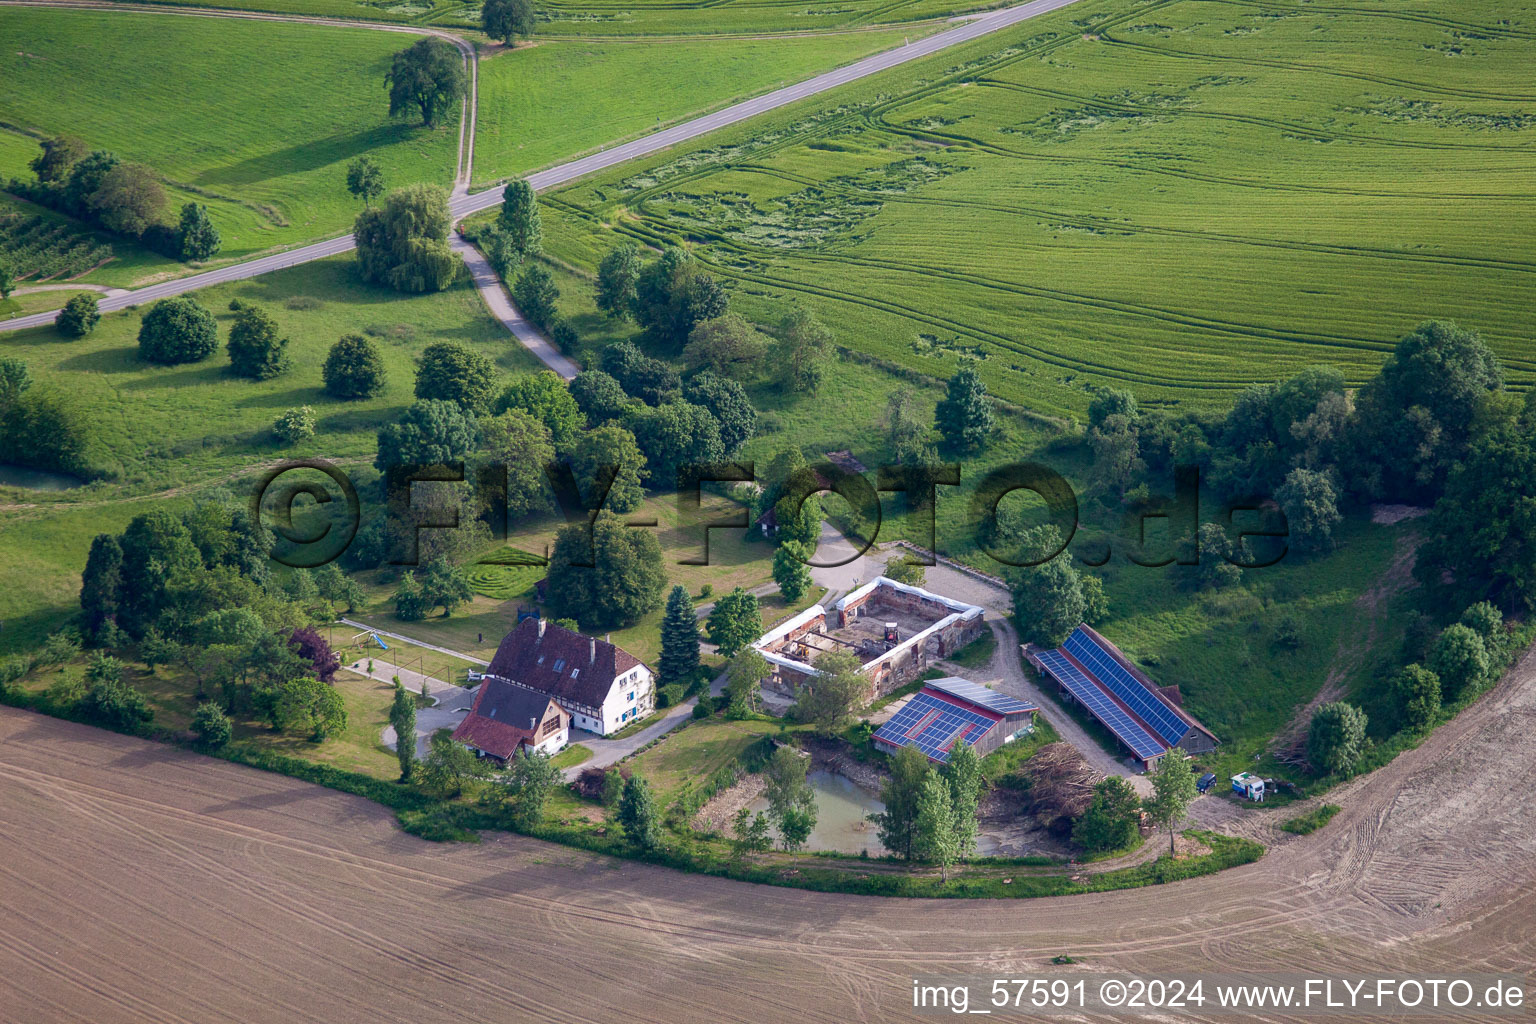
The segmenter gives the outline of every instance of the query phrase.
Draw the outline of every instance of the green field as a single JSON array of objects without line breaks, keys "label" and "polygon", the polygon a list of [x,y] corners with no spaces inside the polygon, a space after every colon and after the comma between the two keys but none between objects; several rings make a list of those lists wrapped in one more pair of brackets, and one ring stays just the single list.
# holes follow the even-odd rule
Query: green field
[{"label": "green field", "polygon": [[[997,5],[983,0],[817,0],[788,5],[772,0],[641,0],[636,4],[615,0],[580,0],[538,4],[539,34],[547,36],[607,36],[745,33],[797,33],[942,19],[962,13],[989,9]],[[317,15],[329,18],[478,28],[480,5],[469,0],[168,0],[171,5],[231,9],[293,15]]]},{"label": "green field", "polygon": [[735,100],[803,79],[927,33],[908,31],[842,33],[774,39],[678,39],[661,42],[585,41],[540,41],[534,46],[499,52],[481,61],[474,175],[477,187],[527,172],[655,129]]},{"label": "green field", "polygon": [[[253,475],[266,460],[313,455],[360,467],[373,461],[376,429],[413,401],[414,359],[431,342],[452,339],[482,350],[508,376],[540,367],[485,311],[477,292],[467,284],[430,296],[404,296],[354,283],[352,259],[341,257],[196,293],[219,317],[221,346],[233,315],[226,306],[233,297],[263,305],[286,331],[293,367],[283,375],[263,383],[230,376],[223,348],[201,364],[157,368],[138,360],[135,340],[141,313],[130,311],[105,316],[95,332],[80,341],[65,341],[51,327],[0,335],[0,355],[21,358],[41,386],[56,385],[93,409],[103,454],[121,473],[117,480],[54,494],[0,487],[0,648],[24,647],[71,616],[90,538],[100,531],[118,531],[135,515],[157,505],[177,508],[203,488]],[[343,403],[324,395],[319,371],[328,349],[341,334],[371,334],[384,355],[390,385],[379,398]],[[286,408],[307,404],[315,409],[320,433],[315,440],[288,450],[270,437],[271,422]]]},{"label": "green field", "polygon": [[[391,186],[429,180],[447,185],[453,181],[458,142],[457,119],[435,131],[389,117],[383,77],[391,56],[412,40],[396,33],[236,20],[13,8],[0,12],[0,23],[10,44],[0,54],[0,121],[37,134],[70,133],[123,158],[147,164],[165,177],[171,206],[194,200],[207,203],[224,242],[219,260],[243,258],[261,250],[308,241],[347,231],[359,205],[345,190],[346,162],[365,152],[378,162]],[[32,177],[25,164],[37,153],[35,141],[13,131],[0,131],[0,177]],[[161,260],[161,272],[181,265]]]},{"label": "green field", "polygon": [[556,255],[587,269],[622,233],[655,243],[691,239],[699,256],[735,283],[737,305],[767,322],[786,300],[812,305],[848,347],[944,378],[963,352],[983,358],[983,376],[998,395],[1039,411],[1081,415],[1091,386],[1109,381],[1132,385],[1144,402],[1225,406],[1239,388],[1329,361],[1357,384],[1373,372],[1394,340],[1425,317],[1456,318],[1485,334],[1518,387],[1536,380],[1526,311],[1536,302],[1536,236],[1513,228],[1536,215],[1536,90],[1526,88],[1536,35],[1490,2],[1457,6],[1456,20],[1395,12],[1176,0],[1152,5],[1085,4],[710,139],[566,189],[549,198],[545,232]]}]

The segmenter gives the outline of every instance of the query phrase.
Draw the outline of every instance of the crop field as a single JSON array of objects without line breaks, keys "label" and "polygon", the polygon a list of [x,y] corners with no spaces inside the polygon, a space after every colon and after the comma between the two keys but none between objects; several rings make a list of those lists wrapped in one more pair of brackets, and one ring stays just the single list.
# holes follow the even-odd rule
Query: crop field
[{"label": "crop field", "polygon": [[1456,20],[1389,9],[1324,10],[1287,4],[1169,0],[1122,13],[1106,5],[1079,6],[954,54],[873,78],[864,86],[567,189],[550,198],[547,231],[558,256],[588,268],[622,233],[651,242],[691,240],[699,256],[735,282],[737,301],[749,312],[792,300],[813,306],[847,346],[933,376],[948,377],[961,353],[979,356],[992,391],[1037,411],[1081,415],[1094,384],[1128,383],[1147,404],[1225,405],[1239,389],[1322,361],[1339,366],[1353,384],[1367,378],[1396,339],[1425,317],[1455,318],[1483,332],[1517,387],[1536,381],[1527,312],[1536,302],[1536,235],[1518,228],[1536,215],[1536,92],[1524,71],[1536,56],[1536,16],[1489,3],[1458,5]]},{"label": "crop field", "polygon": [[[406,120],[390,120],[383,77],[391,55],[413,39],[396,33],[246,21],[8,7],[0,16],[8,44],[0,55],[0,120],[37,134],[70,133],[128,160],[145,163],[164,177],[172,210],[186,201],[206,202],[223,239],[222,260],[344,232],[359,207],[345,189],[346,162],[365,152],[380,164],[389,185],[452,181],[457,151],[457,120],[433,131]],[[36,142],[12,132],[0,132],[9,137],[0,150],[0,178],[32,176],[25,163],[37,153]],[[180,265],[162,260],[163,270]]]},{"label": "crop field", "polygon": [[528,172],[599,146],[612,144],[738,99],[796,81],[927,34],[925,30],[856,32],[770,39],[676,39],[662,44],[605,40],[538,41],[537,45],[501,52],[480,62],[475,161],[475,181],[486,184]]}]

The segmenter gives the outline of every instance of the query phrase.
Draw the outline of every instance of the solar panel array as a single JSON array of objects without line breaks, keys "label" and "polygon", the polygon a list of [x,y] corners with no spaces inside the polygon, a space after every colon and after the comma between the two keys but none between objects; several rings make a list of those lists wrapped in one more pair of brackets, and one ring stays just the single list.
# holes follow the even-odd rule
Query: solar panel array
[{"label": "solar panel array", "polygon": [[1090,678],[1058,651],[1043,651],[1038,654],[1039,659],[1055,679],[1142,760],[1163,754],[1166,748],[1106,695]]},{"label": "solar panel array", "polygon": [[974,704],[1004,715],[1034,710],[1031,705],[1011,696],[998,692],[976,683],[956,677],[945,677],[929,681],[924,685],[953,695]]},{"label": "solar panel array", "polygon": [[995,724],[995,720],[979,712],[968,710],[920,690],[889,720],[876,731],[875,738],[897,746],[915,746],[931,759],[947,763],[951,744],[967,726],[971,727],[963,739],[971,746]]},{"label": "solar panel array", "polygon": [[1169,747],[1177,744],[1191,727],[1176,715],[1083,630],[1080,626],[1067,640],[1062,648],[1072,655],[1150,726]]}]

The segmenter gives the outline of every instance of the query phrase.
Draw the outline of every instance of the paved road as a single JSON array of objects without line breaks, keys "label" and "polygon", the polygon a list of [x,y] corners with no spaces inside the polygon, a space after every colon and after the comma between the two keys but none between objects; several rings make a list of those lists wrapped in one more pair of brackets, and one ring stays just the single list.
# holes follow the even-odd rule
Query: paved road
[{"label": "paved road", "polygon": [[490,313],[500,321],[527,350],[565,380],[570,380],[580,372],[580,366],[562,353],[532,324],[513,305],[495,269],[477,248],[455,232],[451,242],[452,248],[461,255]]},{"label": "paved road", "polygon": [[[456,729],[476,697],[476,688],[466,688],[369,656],[347,666],[347,670],[390,684],[397,676],[405,688],[412,693],[420,693],[424,682],[428,684],[428,697],[432,702],[431,706],[418,709],[416,721],[416,748],[419,759],[428,754],[430,737],[439,728]],[[396,731],[391,724],[382,730],[381,743],[393,750],[396,746]]]},{"label": "paved road", "polygon": [[[605,170],[900,65],[982,37],[1027,20],[1071,5],[1077,0],[1036,0],[987,14],[958,27],[777,90],[598,153],[536,173],[528,178],[536,191],[562,186],[586,175]],[[107,312],[230,281],[241,280],[347,252],[356,247],[351,234],[256,260],[153,285],[119,296],[108,296],[99,303],[102,311]],[[450,209],[455,221],[499,205],[502,200],[502,187],[451,198]],[[58,311],[49,311],[0,322],[0,331],[18,330],[52,323]]]}]

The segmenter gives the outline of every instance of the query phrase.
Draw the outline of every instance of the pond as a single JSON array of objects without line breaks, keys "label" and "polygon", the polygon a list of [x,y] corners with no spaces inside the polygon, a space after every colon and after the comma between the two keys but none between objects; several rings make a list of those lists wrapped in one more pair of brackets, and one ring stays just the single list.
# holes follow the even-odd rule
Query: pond
[{"label": "pond", "polygon": [[0,485],[5,485],[40,491],[63,491],[82,486],[85,481],[72,475],[12,465],[0,464]]},{"label": "pond", "polygon": [[[864,790],[845,776],[819,768],[808,773],[807,780],[814,792],[817,810],[817,822],[807,844],[807,849],[857,854],[866,849],[872,857],[886,851],[878,839],[875,826],[866,820],[865,815],[882,811],[884,806],[876,795]],[[751,812],[766,811],[768,806],[766,799],[759,797],[748,806]]]},{"label": "pond", "polygon": [[[819,769],[808,772],[807,781],[815,794],[817,821],[805,849],[855,854],[866,851],[873,857],[887,852],[878,837],[876,826],[866,820],[867,815],[884,811],[884,806],[878,796],[864,789],[845,776],[825,769]],[[976,855],[995,856],[1003,852],[995,837],[983,833],[978,836]],[[767,800],[759,796],[747,808],[754,813],[768,810]]]}]

